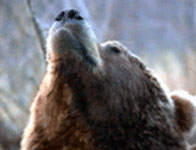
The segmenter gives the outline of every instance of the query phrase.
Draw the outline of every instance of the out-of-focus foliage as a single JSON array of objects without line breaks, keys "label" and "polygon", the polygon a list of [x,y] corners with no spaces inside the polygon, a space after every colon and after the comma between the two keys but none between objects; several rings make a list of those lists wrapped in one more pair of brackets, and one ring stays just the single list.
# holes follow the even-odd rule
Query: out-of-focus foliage
[{"label": "out-of-focus foliage", "polygon": [[[172,90],[177,89],[184,89],[196,95],[196,67],[196,33],[195,0],[124,0],[120,1],[112,0],[46,0],[32,0],[32,9],[46,36],[49,27],[53,21],[55,16],[62,10],[73,8],[79,9],[94,29],[99,41],[102,42],[106,40],[118,40],[127,46],[132,51],[136,53],[142,57],[146,64],[155,70]],[[45,70],[45,65],[42,52],[32,24],[32,19],[25,0],[0,0],[0,150],[14,150],[18,149],[22,131],[27,121],[29,113],[29,106],[34,95],[37,89]]]}]

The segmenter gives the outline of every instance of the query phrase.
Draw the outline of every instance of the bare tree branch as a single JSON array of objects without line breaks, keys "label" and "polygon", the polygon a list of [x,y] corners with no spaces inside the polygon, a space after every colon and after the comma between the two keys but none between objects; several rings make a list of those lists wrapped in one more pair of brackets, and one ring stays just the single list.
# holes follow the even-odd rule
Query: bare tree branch
[{"label": "bare tree branch", "polygon": [[27,6],[29,10],[31,17],[34,28],[35,31],[40,44],[41,49],[44,56],[45,61],[46,59],[46,41],[43,34],[43,29],[42,31],[41,25],[36,18],[32,9],[31,4],[31,0],[26,0],[27,4]]},{"label": "bare tree branch", "polygon": [[[1,89],[0,90],[0,95],[4,96],[5,97],[7,98],[5,99],[9,99],[12,104],[19,109],[20,109],[22,114],[26,116],[28,116],[29,112],[29,109],[28,109],[24,107],[17,101],[15,97],[6,92],[5,90]],[[4,101],[0,101],[0,103],[2,102]]]},{"label": "bare tree branch", "polygon": [[[81,13],[85,15],[83,16],[86,16],[90,25],[93,27],[95,27],[95,25],[93,19],[89,10],[87,6],[86,7],[86,2],[84,1],[74,1],[76,6],[80,9]],[[73,1],[72,2],[73,4]]]},{"label": "bare tree branch", "polygon": [[9,119],[13,122],[15,123],[16,126],[17,124],[16,125],[17,119],[13,117],[13,116],[9,110],[7,105],[3,103],[1,99],[0,98],[1,101],[0,102],[1,106]]},{"label": "bare tree branch", "polygon": [[106,0],[106,5],[105,10],[106,8],[105,17],[104,19],[103,19],[105,23],[103,23],[100,29],[102,30],[98,31],[102,33],[101,35],[101,39],[104,40],[105,39],[104,35],[105,37],[105,34],[107,31],[109,27],[109,23],[112,17],[113,5],[114,2],[112,0],[108,0],[107,2]]}]

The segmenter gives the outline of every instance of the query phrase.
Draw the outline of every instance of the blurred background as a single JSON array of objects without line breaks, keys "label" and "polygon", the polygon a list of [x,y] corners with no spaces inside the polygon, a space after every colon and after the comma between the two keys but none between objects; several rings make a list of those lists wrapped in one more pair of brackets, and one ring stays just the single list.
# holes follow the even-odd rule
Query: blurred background
[{"label": "blurred background", "polygon": [[[19,149],[19,144],[23,130],[28,120],[29,112],[29,107],[45,71],[45,64],[44,57],[41,46],[43,46],[38,37],[32,19],[32,11],[44,34],[42,35],[47,36],[47,32],[55,17],[61,10],[75,8],[79,10],[92,26],[98,38],[99,42],[103,42],[107,40],[118,40],[124,44],[134,53],[140,56],[144,62],[158,74],[171,90],[180,89],[186,90],[191,94],[196,94],[196,7],[196,0],[124,0],[120,1],[112,0],[44,0],[31,0],[31,11],[28,7],[26,0],[0,0],[0,150],[15,150]],[[190,143],[196,143],[196,136],[194,131],[190,139]]]}]

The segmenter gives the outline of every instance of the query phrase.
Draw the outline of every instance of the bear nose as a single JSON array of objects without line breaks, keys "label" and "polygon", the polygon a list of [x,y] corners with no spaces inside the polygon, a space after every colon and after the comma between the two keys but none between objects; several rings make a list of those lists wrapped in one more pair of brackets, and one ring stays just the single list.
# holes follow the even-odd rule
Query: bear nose
[{"label": "bear nose", "polygon": [[56,21],[60,21],[67,18],[68,19],[72,19],[70,20],[74,19],[79,20],[83,20],[83,17],[81,17],[79,12],[76,10],[72,9],[68,11],[62,11],[55,19]]},{"label": "bear nose", "polygon": [[77,10],[71,9],[73,10],[69,10],[67,13],[67,17],[71,19],[72,19],[76,16],[80,14],[79,13]]},{"label": "bear nose", "polygon": [[83,20],[83,16],[82,18],[79,12],[80,11],[74,10],[76,9],[72,9],[67,12],[67,17],[70,19]]}]

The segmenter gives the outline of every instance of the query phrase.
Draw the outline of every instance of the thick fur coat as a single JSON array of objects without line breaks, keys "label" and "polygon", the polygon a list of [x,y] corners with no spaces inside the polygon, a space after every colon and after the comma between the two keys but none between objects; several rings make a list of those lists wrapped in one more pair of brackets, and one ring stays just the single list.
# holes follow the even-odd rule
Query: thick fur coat
[{"label": "thick fur coat", "polygon": [[180,109],[177,110],[178,106],[182,107],[177,100],[177,105],[171,97],[167,94],[158,81],[138,58],[127,50],[123,45],[118,42],[114,42],[98,43],[91,30],[77,11],[72,10],[63,12],[57,16],[56,20],[49,33],[47,50],[48,54],[48,64],[46,73],[31,107],[31,114],[29,123],[25,130],[22,145],[22,150],[187,150],[187,145],[184,136],[184,130],[190,130],[188,125],[183,128],[186,122],[182,125],[178,116]]}]

